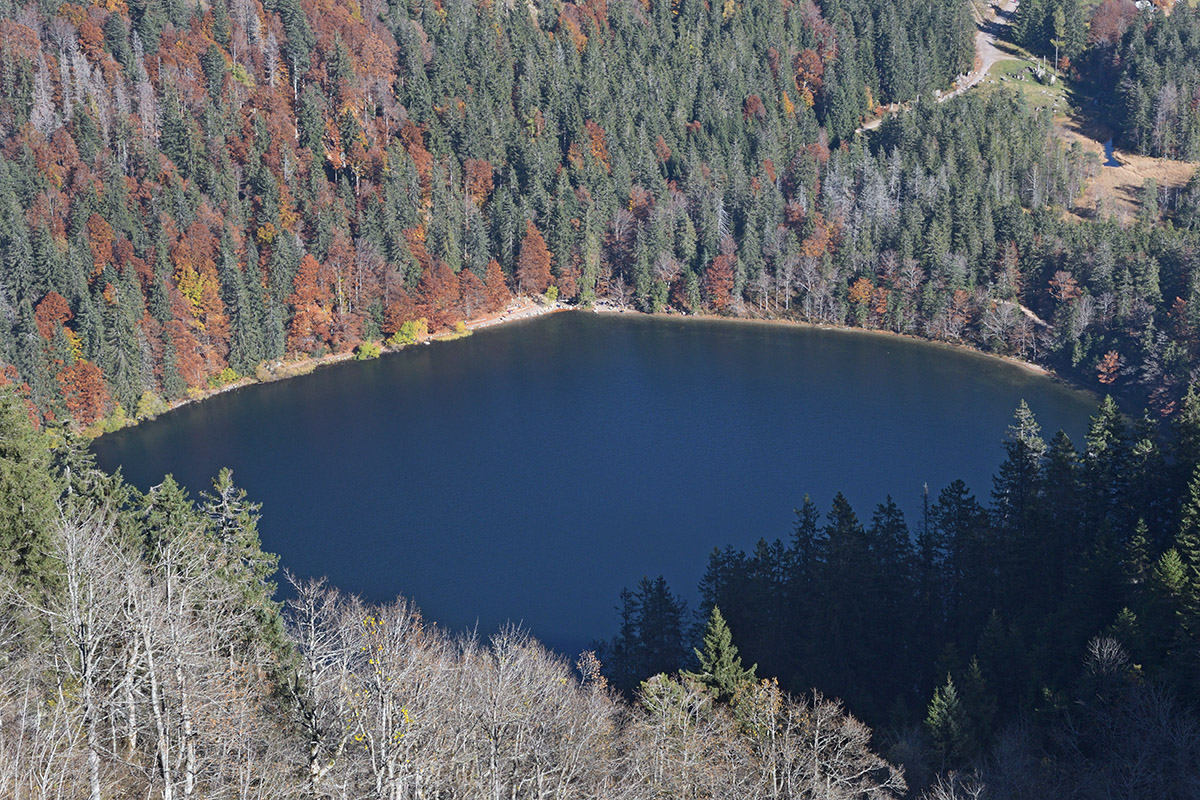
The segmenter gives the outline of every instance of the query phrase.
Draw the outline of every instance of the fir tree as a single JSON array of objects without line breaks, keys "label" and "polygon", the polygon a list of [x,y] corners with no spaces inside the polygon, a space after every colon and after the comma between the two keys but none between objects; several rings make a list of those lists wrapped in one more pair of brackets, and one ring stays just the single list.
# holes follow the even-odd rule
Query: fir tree
[{"label": "fir tree", "polygon": [[740,689],[755,682],[756,665],[743,669],[737,647],[732,642],[732,634],[718,607],[713,605],[703,638],[703,650],[693,649],[699,664],[699,670],[695,672],[684,672],[687,676],[709,687],[720,702],[728,703],[734,699]]},{"label": "fir tree", "polygon": [[964,746],[967,740],[967,725],[966,714],[951,675],[947,673],[945,684],[936,689],[928,707],[925,724],[944,767],[961,762]]},{"label": "fir tree", "polygon": [[33,587],[39,592],[50,591],[56,585],[55,566],[47,556],[52,550],[48,541],[56,514],[56,485],[50,474],[51,457],[47,437],[34,429],[30,421],[26,404],[9,388],[0,389],[0,580],[5,576],[23,587]]}]

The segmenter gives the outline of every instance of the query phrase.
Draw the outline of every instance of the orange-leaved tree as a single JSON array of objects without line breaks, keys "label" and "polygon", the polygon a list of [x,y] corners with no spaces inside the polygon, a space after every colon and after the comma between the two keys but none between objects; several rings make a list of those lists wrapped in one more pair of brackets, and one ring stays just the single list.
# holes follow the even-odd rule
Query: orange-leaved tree
[{"label": "orange-leaved tree", "polygon": [[332,314],[330,309],[332,294],[329,287],[319,279],[320,265],[311,254],[306,254],[301,261],[293,284],[295,292],[286,299],[293,308],[293,317],[289,328],[287,344],[289,351],[297,353],[314,351],[326,345],[329,339]]},{"label": "orange-leaved tree", "polygon": [[486,303],[488,311],[496,312],[505,308],[512,298],[505,276],[499,262],[495,259],[491,259],[487,265],[485,279],[487,295]]},{"label": "orange-leaved tree", "polygon": [[449,326],[459,318],[458,302],[460,290],[458,277],[444,261],[435,260],[431,269],[427,270],[423,273],[418,287],[419,303],[419,311],[428,321],[430,331]]},{"label": "orange-leaved tree", "polygon": [[538,294],[545,292],[551,281],[551,255],[541,233],[532,221],[527,221],[526,232],[521,244],[517,273],[519,291],[523,294],[533,293]]},{"label": "orange-leaved tree", "polygon": [[81,359],[61,372],[57,377],[67,409],[79,427],[87,428],[103,417],[110,398],[99,367],[88,361]]},{"label": "orange-leaved tree", "polygon": [[719,313],[724,314],[730,312],[733,298],[734,268],[736,261],[736,255],[731,252],[726,252],[716,257],[705,272],[705,292],[708,300],[713,309]]},{"label": "orange-leaved tree", "polygon": [[59,326],[64,324],[71,319],[73,315],[65,298],[61,295],[54,291],[49,291],[38,304],[35,311],[35,322],[38,330],[42,337],[48,340],[52,338],[57,331]]},{"label": "orange-leaved tree", "polygon": [[1098,365],[1097,372],[1098,381],[1103,384],[1108,385],[1114,383],[1117,377],[1120,366],[1119,354],[1115,351],[1109,350],[1101,359]]},{"label": "orange-leaved tree", "polygon": [[459,299],[461,311],[466,318],[471,318],[486,305],[486,288],[483,282],[471,269],[463,269],[459,274]]}]

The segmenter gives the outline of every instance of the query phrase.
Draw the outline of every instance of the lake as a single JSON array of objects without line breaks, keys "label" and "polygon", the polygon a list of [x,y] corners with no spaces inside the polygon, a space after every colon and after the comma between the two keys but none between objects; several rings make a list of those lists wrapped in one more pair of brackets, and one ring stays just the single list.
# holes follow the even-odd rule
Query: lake
[{"label": "lake", "polygon": [[1080,446],[1096,399],[1019,366],[966,351],[896,337],[772,324],[573,312],[550,315],[484,330],[460,340],[415,347],[370,362],[337,364],[303,377],[229,392],[99,439],[93,446],[102,467],[117,468],[144,490],[170,472],[196,495],[224,465],[262,508],[261,541],[297,576],[325,576],[342,589],[382,601],[404,594],[444,627],[490,633],[506,620],[519,621],[545,642],[570,654],[615,631],[619,590],[660,573],[694,608],[699,580],[714,546],[752,547],[759,537],[787,539],[805,492],[826,512],[835,491],[843,491],[864,523],[888,493],[915,519],[925,484],[933,495],[960,476],[985,503],[1014,409],[1025,398],[1049,437],[1061,427]]}]

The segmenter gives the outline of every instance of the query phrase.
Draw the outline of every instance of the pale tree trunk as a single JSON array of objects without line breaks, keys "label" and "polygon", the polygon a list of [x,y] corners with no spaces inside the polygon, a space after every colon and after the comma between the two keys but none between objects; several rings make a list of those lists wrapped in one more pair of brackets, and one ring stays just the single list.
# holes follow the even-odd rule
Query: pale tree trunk
[{"label": "pale tree trunk", "polygon": [[59,670],[60,689],[64,672],[78,680],[78,701],[80,705],[80,723],[86,746],[86,768],[89,800],[101,800],[100,768],[101,748],[98,726],[104,694],[101,683],[114,665],[102,661],[105,641],[115,634],[118,615],[117,602],[120,593],[119,578],[122,568],[112,536],[111,522],[98,512],[78,512],[69,517],[63,511],[58,522],[57,551],[53,555],[61,562],[66,583],[64,599],[48,607],[35,603],[28,603],[56,623],[64,649],[64,670]]},{"label": "pale tree trunk", "polygon": [[136,751],[138,728],[138,711],[134,689],[140,653],[140,641],[137,635],[132,635],[127,650],[127,656],[125,662],[125,671],[122,681],[122,695],[125,706],[125,721],[126,725],[125,744],[125,756],[126,760],[132,760]]},{"label": "pale tree trunk", "polygon": [[[190,798],[195,791],[196,761],[196,738],[194,729],[189,677],[183,662],[183,648],[179,628],[179,619],[176,615],[173,601],[168,603],[169,629],[173,652],[175,681],[178,688],[179,715],[181,723],[183,751],[183,797]],[[181,617],[183,613],[181,596],[178,613]],[[169,601],[173,589],[168,585]]]},{"label": "pale tree trunk", "polygon": [[173,789],[174,785],[170,760],[169,736],[162,704],[162,693],[155,663],[153,643],[150,641],[148,629],[144,628],[143,633],[145,639],[147,666],[147,675],[150,685],[151,707],[155,725],[156,739],[156,759],[158,763],[160,776],[163,782],[163,800],[173,800]]}]

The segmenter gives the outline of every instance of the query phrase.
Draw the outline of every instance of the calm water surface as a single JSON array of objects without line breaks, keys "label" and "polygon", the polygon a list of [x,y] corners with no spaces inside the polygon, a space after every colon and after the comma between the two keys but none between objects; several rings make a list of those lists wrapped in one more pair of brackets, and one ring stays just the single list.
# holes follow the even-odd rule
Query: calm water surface
[{"label": "calm water surface", "polygon": [[786,539],[806,491],[825,512],[835,491],[844,492],[864,522],[888,493],[914,518],[925,483],[933,494],[959,476],[984,500],[1003,455],[1001,440],[1020,399],[1028,401],[1048,437],[1060,427],[1080,444],[1095,403],[1091,397],[1009,364],[967,352],[889,337],[760,324],[565,313],[484,330],[466,339],[405,350],[371,362],[338,365],[295,379],[221,395],[95,442],[99,462],[145,489],[170,472],[194,493],[207,487],[223,465],[263,508],[262,541],[298,576],[326,576],[339,587],[380,601],[407,595],[432,619],[453,629],[475,627],[487,634],[506,620],[520,621],[550,645],[572,652],[616,629],[615,605],[621,588],[658,573],[693,604],[697,585],[713,546],[751,547],[761,537]]}]

